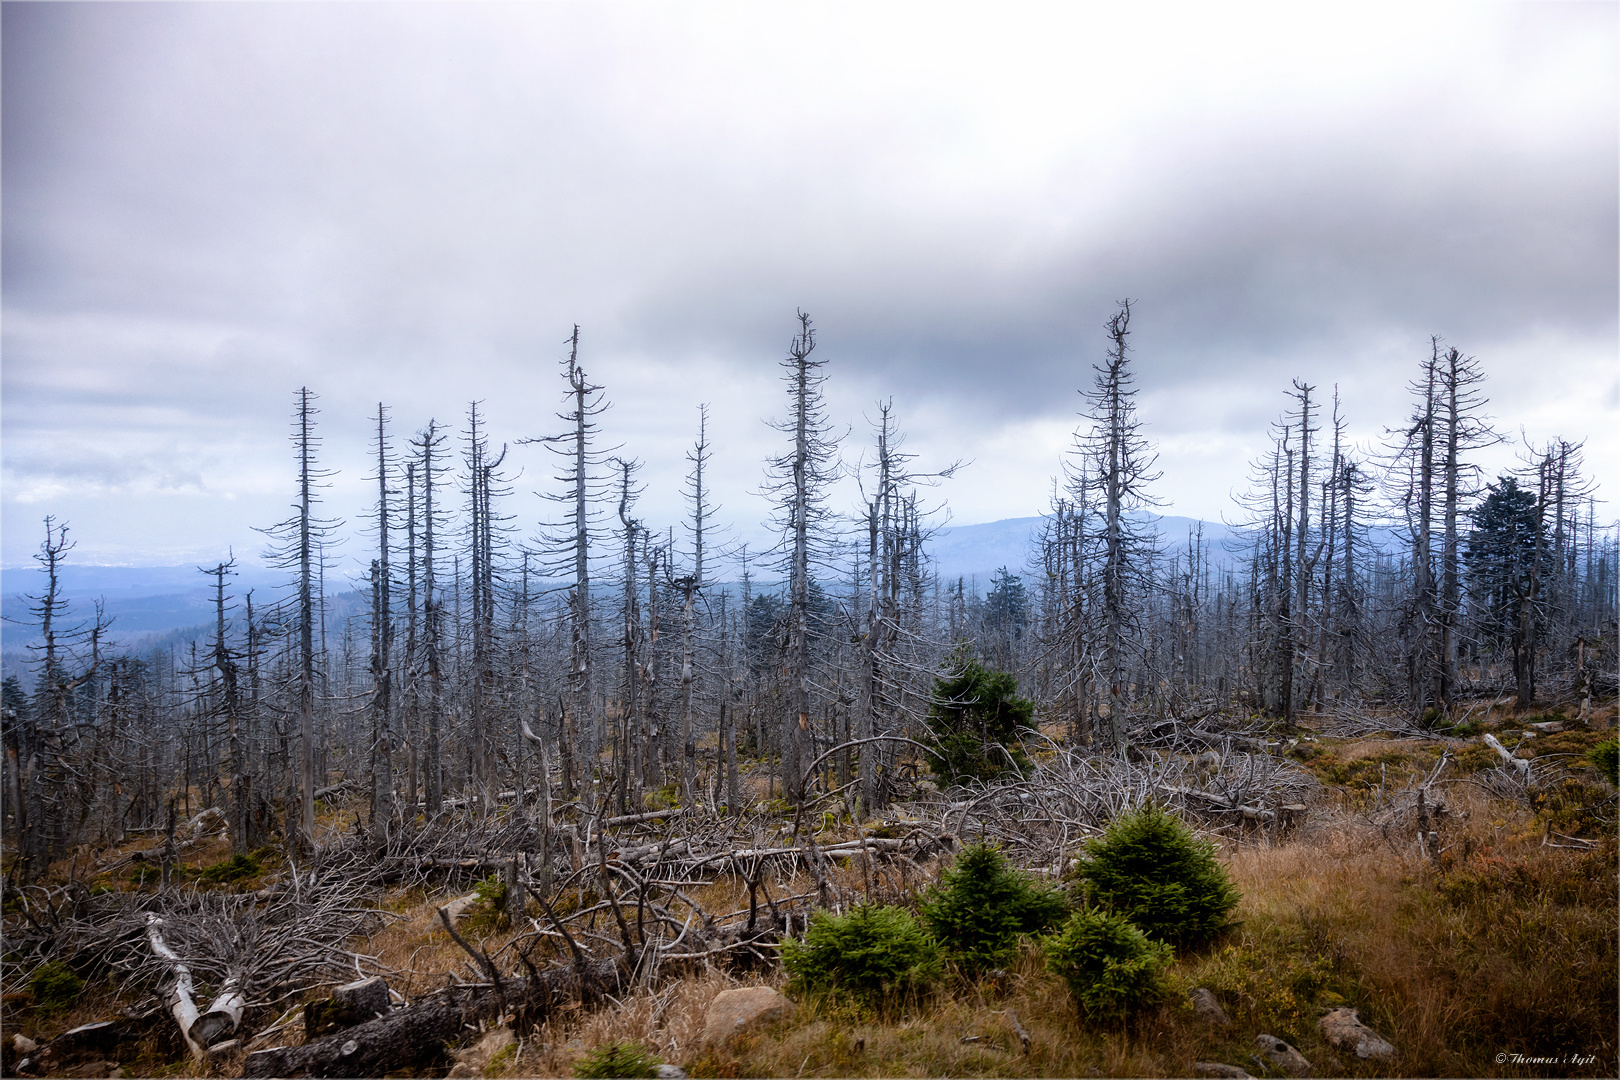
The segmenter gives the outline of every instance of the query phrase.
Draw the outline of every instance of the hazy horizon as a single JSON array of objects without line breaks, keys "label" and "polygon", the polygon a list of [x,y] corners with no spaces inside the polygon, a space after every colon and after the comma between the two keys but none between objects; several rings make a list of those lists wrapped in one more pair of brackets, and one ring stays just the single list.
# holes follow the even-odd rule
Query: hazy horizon
[{"label": "hazy horizon", "polygon": [[[802,307],[815,319],[846,460],[859,458],[878,400],[890,400],[918,469],[973,462],[931,494],[964,523],[1040,513],[1072,439],[1113,305],[1130,297],[1139,416],[1158,453],[1164,512],[1218,521],[1299,378],[1342,397],[1349,442],[1368,455],[1411,411],[1408,390],[1434,334],[1479,359],[1503,445],[1481,455],[1487,478],[1512,465],[1520,438],[1585,440],[1589,476],[1608,487],[1620,449],[1617,9],[1611,4],[1506,4],[1405,8],[709,5],[137,4],[6,4],[3,9],[2,563],[26,563],[49,513],[70,524],[84,560],[177,564],[257,551],[259,528],[286,518],[294,486],[288,425],[297,388],[317,391],[327,512],[357,528],[372,497],[368,414],[388,403],[397,447],[433,417],[454,431],[475,399],[516,480],[504,505],[526,538],[547,515],[551,455],[517,441],[559,432],[564,342],[578,323],[582,366],[610,401],[600,444],[645,462],[640,516],[654,529],[676,524],[699,404],[710,406],[713,494],[737,541],[764,542],[763,461],[780,450],[781,360]],[[848,483],[831,505],[854,508]]]}]

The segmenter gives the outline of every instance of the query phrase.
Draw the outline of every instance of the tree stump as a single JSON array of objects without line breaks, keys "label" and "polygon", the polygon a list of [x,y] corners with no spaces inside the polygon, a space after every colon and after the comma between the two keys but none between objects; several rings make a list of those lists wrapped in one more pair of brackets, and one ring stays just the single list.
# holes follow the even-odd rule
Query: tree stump
[{"label": "tree stump", "polygon": [[330,998],[306,1004],[304,1008],[305,1038],[309,1041],[364,1023],[389,1013],[391,1006],[388,989],[382,977],[374,977],[342,985],[334,989]]}]

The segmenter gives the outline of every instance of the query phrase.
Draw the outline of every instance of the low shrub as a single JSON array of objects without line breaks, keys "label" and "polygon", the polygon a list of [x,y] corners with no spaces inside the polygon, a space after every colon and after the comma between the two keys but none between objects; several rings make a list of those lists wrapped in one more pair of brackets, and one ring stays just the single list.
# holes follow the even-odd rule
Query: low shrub
[{"label": "low shrub", "polygon": [[507,910],[508,892],[504,879],[499,875],[491,875],[476,882],[473,889],[477,902],[467,916],[466,925],[469,932],[483,934],[495,932],[509,928],[510,922]]},{"label": "low shrub", "polygon": [[475,883],[473,891],[478,898],[478,902],[499,908],[505,905],[507,890],[505,882],[499,875],[490,875]]},{"label": "low shrub", "polygon": [[1592,748],[1588,753],[1588,759],[1612,786],[1620,787],[1620,740],[1611,738]]},{"label": "low shrub", "polygon": [[1149,939],[1143,931],[1120,915],[1090,910],[1074,913],[1058,934],[1042,940],[1047,967],[1067,983],[1083,1016],[1094,1021],[1109,1023],[1125,1020],[1142,1007],[1156,1003],[1165,997],[1164,971],[1174,956],[1171,946]]},{"label": "low shrub", "polygon": [[1115,818],[1102,837],[1089,841],[1078,872],[1089,898],[1101,907],[1124,916],[1152,938],[1185,948],[1207,941],[1227,925],[1227,915],[1241,899],[1209,842],[1198,839],[1184,823],[1162,808],[1150,805]]},{"label": "low shrub", "polygon": [[1529,796],[1531,806],[1551,829],[1566,835],[1606,835],[1613,831],[1614,819],[1612,790],[1599,784],[1588,783],[1574,777],[1568,777]]},{"label": "low shrub", "polygon": [[887,995],[922,992],[939,974],[939,946],[908,911],[893,906],[858,906],[840,917],[821,912],[814,917],[802,941],[786,940],[782,948],[783,967],[791,975],[790,988],[801,993],[842,994],[868,1006],[878,1006]]},{"label": "low shrub", "polygon": [[200,871],[199,877],[206,881],[218,883],[234,882],[255,876],[261,871],[261,866],[257,858],[250,854],[235,854],[230,859],[208,866]]},{"label": "low shrub", "polygon": [[939,885],[929,890],[919,906],[924,920],[938,941],[967,974],[974,975],[986,969],[1010,966],[1016,956],[1016,944],[1019,934],[1036,934],[1060,922],[1068,912],[1068,902],[1061,892],[1036,886],[1026,875],[1009,866],[1001,853],[986,844],[967,846],[950,869],[943,874]]},{"label": "low shrub", "polygon": [[74,1004],[84,988],[84,981],[66,964],[53,961],[40,966],[30,978],[28,985],[34,1007],[42,1012],[55,1012],[65,1010]]},{"label": "low shrub", "polygon": [[611,1078],[656,1078],[660,1061],[638,1043],[616,1042],[587,1053],[574,1064],[573,1075],[584,1080],[607,1080]]},{"label": "low shrub", "polygon": [[666,810],[680,807],[680,793],[678,784],[672,782],[657,789],[645,792],[643,796],[643,804],[646,810],[651,811]]}]

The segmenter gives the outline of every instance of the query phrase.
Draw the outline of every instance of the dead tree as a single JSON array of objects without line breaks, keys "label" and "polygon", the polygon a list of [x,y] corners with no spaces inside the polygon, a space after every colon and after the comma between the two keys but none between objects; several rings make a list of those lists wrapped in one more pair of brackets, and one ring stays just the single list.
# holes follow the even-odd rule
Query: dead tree
[{"label": "dead tree", "polygon": [[62,563],[74,544],[67,539],[67,527],[48,515],[45,519],[45,538],[34,557],[46,578],[43,592],[29,596],[32,614],[40,626],[41,643],[30,648],[37,658],[37,688],[32,706],[16,725],[17,773],[22,796],[17,806],[16,826],[23,858],[23,879],[30,881],[42,873],[49,862],[66,848],[66,783],[64,741],[71,718],[71,681],[66,662],[62,621],[69,612],[60,577]]},{"label": "dead tree", "polygon": [[562,492],[545,496],[565,506],[563,522],[551,530],[547,545],[551,569],[571,573],[573,581],[568,602],[570,645],[568,673],[569,700],[559,719],[559,737],[565,789],[572,798],[577,752],[584,790],[589,793],[600,739],[591,708],[590,551],[599,511],[595,508],[607,483],[600,470],[616,447],[600,448],[595,445],[600,430],[595,418],[611,407],[602,397],[603,387],[591,383],[578,361],[579,328],[576,324],[568,341],[569,355],[563,366],[569,410],[556,415],[572,429],[563,435],[519,440],[525,443],[543,443],[561,458],[562,468],[555,479],[564,486]]},{"label": "dead tree", "polygon": [[1154,504],[1147,488],[1161,475],[1153,470],[1156,458],[1136,416],[1134,378],[1129,365],[1127,346],[1132,302],[1126,299],[1105,326],[1110,343],[1103,363],[1094,366],[1094,387],[1086,394],[1089,431],[1077,435],[1075,453],[1086,462],[1086,470],[1077,470],[1097,500],[1101,514],[1102,659],[1108,697],[1110,732],[1115,749],[1123,750],[1126,743],[1125,709],[1129,696],[1127,665],[1136,628],[1131,591],[1142,584],[1155,547],[1154,533],[1127,515]]},{"label": "dead tree", "polygon": [[371,570],[371,649],[370,668],[373,686],[371,705],[370,759],[373,839],[379,844],[386,844],[392,827],[394,811],[393,803],[392,728],[393,699],[392,670],[394,624],[391,608],[392,590],[389,495],[392,472],[386,427],[387,411],[380,402],[376,418],[376,458],[378,493],[376,520],[378,535],[378,558],[373,560]]},{"label": "dead tree", "polygon": [[318,610],[324,612],[324,593],[317,575],[319,554],[339,522],[315,517],[313,511],[319,500],[319,490],[332,472],[320,468],[316,462],[320,439],[314,433],[315,395],[307,387],[299,389],[292,436],[298,468],[298,499],[293,516],[265,530],[275,543],[269,555],[272,564],[295,572],[296,608],[292,624],[296,635],[295,684],[299,753],[297,816],[295,824],[291,805],[287,806],[288,836],[305,852],[312,849],[314,838],[315,748],[315,708],[318,691],[315,635]]},{"label": "dead tree", "polygon": [[790,405],[788,418],[771,426],[792,436],[792,449],[768,460],[769,481],[764,491],[776,501],[774,521],[782,536],[779,547],[789,591],[786,661],[788,700],[782,777],[786,796],[795,803],[804,802],[805,764],[814,756],[811,726],[811,642],[810,613],[812,568],[825,542],[823,531],[828,518],[827,493],[839,470],[836,461],[838,441],[826,416],[823,394],[825,360],[812,358],[816,343],[809,315],[798,311],[799,328],[783,361]]},{"label": "dead tree", "polygon": [[419,455],[416,472],[422,495],[421,537],[422,621],[422,668],[426,679],[425,726],[423,754],[425,808],[430,816],[438,814],[442,808],[443,790],[440,741],[443,712],[442,626],[443,620],[442,604],[436,593],[436,538],[438,519],[433,499],[439,476],[446,468],[436,460],[442,455],[444,439],[434,420],[412,442]]},{"label": "dead tree", "polygon": [[487,437],[481,426],[477,402],[469,406],[466,460],[468,470],[469,522],[469,553],[472,655],[471,716],[471,779],[481,815],[489,812],[492,796],[497,788],[495,743],[491,730],[495,685],[495,572],[494,567],[496,519],[493,502],[496,472],[507,454],[505,445],[492,458]]},{"label": "dead tree", "polygon": [[251,784],[247,761],[247,748],[242,727],[238,661],[242,655],[228,647],[225,579],[234,572],[234,558],[202,571],[214,578],[215,600],[215,632],[211,652],[220,685],[218,708],[225,718],[229,748],[230,774],[230,799],[229,830],[233,853],[244,854],[258,846],[252,823]]},{"label": "dead tree", "polygon": [[916,514],[916,486],[933,485],[952,476],[962,463],[957,461],[934,473],[916,472],[907,467],[916,456],[902,451],[903,437],[895,428],[891,401],[879,402],[874,456],[861,478],[863,509],[867,534],[865,560],[864,601],[858,598],[854,607],[862,612],[854,632],[858,641],[854,739],[864,740],[858,757],[862,805],[868,812],[884,807],[884,788],[879,782],[879,768],[886,743],[873,737],[889,734],[884,718],[899,707],[894,690],[907,676],[931,679],[932,670],[907,672],[896,647],[901,635],[902,597],[924,537]]},{"label": "dead tree", "polygon": [[697,603],[707,583],[704,574],[704,528],[715,509],[708,503],[704,485],[704,470],[711,456],[707,435],[707,405],[700,406],[700,429],[697,439],[686,459],[692,464],[686,482],[689,511],[688,529],[692,540],[692,554],[689,572],[676,577],[666,565],[666,582],[682,599],[682,652],[680,673],[682,766],[681,775],[684,797],[689,804],[693,801],[696,784],[696,736],[694,725],[695,658],[697,629]]},{"label": "dead tree", "polygon": [[620,774],[621,810],[626,813],[632,792],[638,806],[646,777],[645,754],[650,742],[649,732],[636,730],[643,719],[641,712],[641,648],[643,635],[639,603],[638,546],[646,532],[640,521],[629,514],[642,490],[632,481],[640,462],[615,457],[613,461],[618,473],[619,500],[617,514],[622,526],[623,547],[621,616],[623,667],[621,690],[621,712],[618,737],[621,748]]}]

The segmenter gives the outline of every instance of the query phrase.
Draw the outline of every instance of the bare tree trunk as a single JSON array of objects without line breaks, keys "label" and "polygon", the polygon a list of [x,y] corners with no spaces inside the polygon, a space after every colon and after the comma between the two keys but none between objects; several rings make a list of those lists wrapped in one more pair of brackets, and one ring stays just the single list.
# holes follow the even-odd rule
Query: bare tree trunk
[{"label": "bare tree trunk", "polygon": [[792,455],[790,521],[790,602],[787,658],[790,707],[783,773],[785,795],[797,805],[806,797],[803,769],[813,755],[810,725],[809,580],[811,489],[814,476],[812,416],[814,371],[808,358],[816,345],[808,316],[800,312],[800,331],[791,345],[794,448]]},{"label": "bare tree trunk", "polygon": [[423,506],[423,649],[427,680],[426,722],[423,762],[426,811],[430,818],[441,811],[443,799],[440,743],[443,701],[443,675],[440,656],[442,617],[441,603],[435,594],[435,543],[436,523],[433,497],[436,481],[434,457],[442,442],[436,423],[432,421],[415,443],[421,451],[421,475]]},{"label": "bare tree trunk", "polygon": [[373,681],[371,746],[372,802],[372,827],[374,842],[385,845],[391,832],[393,814],[393,778],[391,724],[392,700],[392,648],[394,628],[391,613],[391,575],[388,502],[390,469],[387,455],[386,411],[380,402],[377,417],[377,469],[378,491],[377,517],[379,558],[372,563],[372,650],[370,666]]},{"label": "bare tree trunk", "polygon": [[575,579],[570,608],[572,645],[570,671],[570,685],[572,696],[572,719],[586,739],[581,781],[588,796],[593,781],[595,762],[590,752],[594,745],[586,729],[590,721],[590,603],[588,502],[588,444],[590,408],[586,397],[597,389],[589,384],[577,361],[579,329],[576,324],[571,337],[567,376],[574,400],[573,469],[569,496],[572,500],[573,556]]},{"label": "bare tree trunk", "polygon": [[[1314,387],[1294,381],[1300,405],[1300,432],[1298,498],[1298,518],[1295,541],[1295,588],[1292,624],[1298,631],[1291,635],[1291,644],[1304,637],[1308,616],[1308,607],[1314,562],[1307,555],[1310,521],[1311,490],[1310,485],[1311,450],[1310,440],[1314,429],[1310,425],[1312,405],[1310,395]],[[1285,707],[1285,724],[1294,724],[1297,706],[1294,694],[1293,657],[1291,656],[1288,700]],[[1304,648],[1308,654],[1309,645],[1306,637]]]},{"label": "bare tree trunk", "polygon": [[299,609],[298,700],[300,743],[300,793],[299,844],[307,851],[313,851],[315,826],[314,809],[314,740],[315,669],[314,660],[314,598],[312,592],[312,560],[314,555],[311,516],[313,453],[310,428],[313,412],[310,391],[301,387],[298,418],[299,490],[299,510],[297,540],[299,567],[298,591]]},{"label": "bare tree trunk", "polygon": [[1414,499],[1416,503],[1412,548],[1416,622],[1413,645],[1415,706],[1420,715],[1435,701],[1439,666],[1436,662],[1440,647],[1439,615],[1433,568],[1434,471],[1436,414],[1439,367],[1438,338],[1433,338],[1431,358],[1425,367],[1421,409],[1409,434],[1418,438]]},{"label": "bare tree trunk", "polygon": [[691,502],[691,525],[693,540],[693,568],[690,574],[674,582],[683,597],[681,688],[682,706],[682,781],[687,805],[693,804],[695,789],[696,751],[693,710],[695,674],[694,665],[696,641],[696,600],[706,583],[703,576],[703,534],[708,509],[704,487],[704,470],[710,454],[706,436],[706,406],[700,406],[700,432],[693,449],[687,456],[693,467],[688,478],[688,492]]},{"label": "bare tree trunk", "polygon": [[639,807],[644,786],[643,739],[637,739],[637,726],[641,720],[639,646],[641,633],[636,560],[638,535],[642,533],[641,523],[628,514],[638,492],[632,485],[632,476],[639,463],[623,459],[613,459],[620,472],[620,496],[618,511],[624,534],[623,597],[621,612],[623,661],[623,699],[621,703],[621,720],[623,751],[620,778],[622,800],[628,804],[633,794],[635,802]]}]

